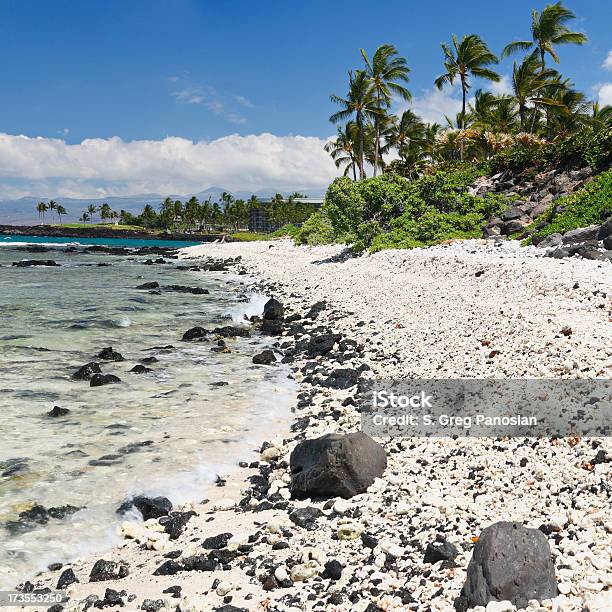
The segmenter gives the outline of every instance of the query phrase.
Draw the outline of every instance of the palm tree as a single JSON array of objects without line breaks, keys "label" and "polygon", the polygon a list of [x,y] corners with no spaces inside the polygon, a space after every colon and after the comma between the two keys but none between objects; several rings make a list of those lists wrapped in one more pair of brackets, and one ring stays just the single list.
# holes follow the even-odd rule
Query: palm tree
[{"label": "palm tree", "polygon": [[612,105],[606,105],[602,107],[598,102],[592,104],[590,121],[589,122],[592,128],[596,131],[612,127]]},{"label": "palm tree", "polygon": [[415,148],[420,148],[424,143],[426,127],[422,120],[411,110],[405,110],[402,114],[399,120],[394,125],[392,129],[391,141],[392,145],[396,148],[401,159],[407,159]]},{"label": "palm tree", "polygon": [[361,54],[366,65],[366,72],[374,92],[379,113],[374,116],[375,135],[374,168],[374,176],[376,176],[380,156],[381,116],[386,108],[390,107],[394,95],[408,102],[412,97],[409,91],[401,83],[407,83],[410,70],[407,65],[405,58],[399,56],[395,47],[387,43],[377,48],[371,62],[365,51],[361,48]]},{"label": "palm tree", "polygon": [[554,79],[559,75],[556,71],[549,69],[543,71],[539,70],[539,63],[536,51],[522,59],[520,64],[514,63],[513,68],[512,85],[513,93],[518,105],[521,131],[525,131],[527,127],[527,113],[530,107],[533,114],[531,123],[530,132],[534,131],[538,113],[538,105],[545,106],[560,106],[559,102],[545,95],[545,89],[555,82]]},{"label": "palm tree", "polygon": [[331,101],[344,108],[330,116],[330,122],[335,123],[348,119],[354,114],[358,135],[358,164],[361,180],[366,177],[364,164],[365,130],[367,120],[374,117],[380,112],[367,74],[364,70],[349,71],[349,89],[346,99],[334,94],[330,96]]},{"label": "palm tree", "polygon": [[53,216],[54,212],[57,208],[57,204],[54,200],[50,200],[47,206],[49,207],[47,208],[51,211],[52,219],[52,224],[53,222],[54,217]]},{"label": "palm tree", "polygon": [[48,209],[48,205],[45,203],[41,201],[36,205],[36,209],[39,215],[39,219],[41,219],[41,224],[44,224],[44,215],[45,213]]},{"label": "palm tree", "polygon": [[118,225],[119,221],[120,215],[117,211],[111,210],[109,217],[113,223],[114,225]]},{"label": "palm tree", "polygon": [[[444,42],[441,46],[445,57],[444,63],[446,72],[435,80],[435,86],[441,90],[445,83],[452,85],[459,79],[462,91],[461,130],[465,130],[466,106],[466,100],[467,92],[471,86],[469,80],[470,75],[497,82],[501,79],[498,74],[486,66],[499,62],[497,58],[488,48],[485,42],[477,34],[464,35],[460,42],[453,34],[452,47]],[[464,147],[462,138],[460,155],[463,160]]]},{"label": "palm tree", "polygon": [[79,220],[84,223],[88,222],[90,219],[90,218],[89,214],[85,211],[81,216]]},{"label": "palm tree", "polygon": [[87,208],[86,212],[88,213],[89,220],[93,221],[93,217],[94,215],[98,210],[97,206],[94,204],[90,204]]},{"label": "palm tree", "polygon": [[483,130],[492,132],[511,133],[517,130],[518,126],[518,113],[516,103],[513,97],[508,95],[497,96],[490,92],[477,90],[475,94],[474,104],[469,104],[468,120],[473,127]]},{"label": "palm tree", "polygon": [[110,218],[112,212],[111,208],[107,203],[103,203],[99,208],[99,212],[101,220],[104,222],[108,219]]},{"label": "palm tree", "polygon": [[58,204],[56,208],[56,211],[58,215],[59,221],[60,226],[61,224],[61,216],[67,214],[67,211],[63,205],[59,204]]},{"label": "palm tree", "polygon": [[538,52],[540,72],[545,70],[545,58],[546,54],[550,55],[555,62],[559,64],[559,58],[555,50],[555,45],[568,44],[576,44],[581,45],[588,41],[586,34],[571,31],[565,24],[575,17],[574,13],[562,5],[561,1],[551,5],[547,5],[541,13],[535,10],[532,11],[532,21],[531,28],[532,40],[515,41],[507,45],[502,52],[501,57],[503,58],[517,51],[534,49]]},{"label": "palm tree", "polygon": [[349,172],[352,170],[353,180],[357,180],[356,170],[358,163],[358,131],[357,126],[354,121],[349,121],[343,128],[337,127],[337,138],[328,142],[324,145],[324,150],[330,154],[337,168],[340,168],[345,165],[344,176],[348,176]]}]

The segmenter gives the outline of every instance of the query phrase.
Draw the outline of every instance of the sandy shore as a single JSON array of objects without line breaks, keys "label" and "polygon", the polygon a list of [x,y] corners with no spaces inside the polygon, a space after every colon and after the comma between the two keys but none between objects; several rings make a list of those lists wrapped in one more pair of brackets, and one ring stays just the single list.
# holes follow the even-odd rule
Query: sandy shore
[{"label": "sandy shore", "polygon": [[[360,417],[348,399],[355,389],[326,390],[317,383],[334,367],[357,368],[366,378],[402,377],[443,378],[609,378],[612,373],[611,266],[608,262],[545,259],[537,249],[475,241],[414,251],[392,251],[346,260],[340,247],[298,248],[285,241],[200,246],[184,250],[183,257],[242,257],[241,265],[285,305],[286,313],[300,315],[303,331],[269,339],[279,358],[315,331],[328,330],[355,341],[360,350],[314,358],[297,354],[288,359],[301,386],[293,430],[264,450],[261,463],[234,473],[225,486],[206,491],[207,502],[192,505],[196,513],[178,540],[160,541],[157,521],[125,529],[133,537],[103,559],[127,564],[129,575],[118,580],[87,582],[96,557],[77,561],[71,567],[80,582],[68,586],[71,599],[65,610],[83,610],[90,594],[104,600],[97,607],[128,610],[240,610],[450,610],[462,587],[473,544],[483,528],[498,520],[515,520],[531,527],[547,526],[561,594],[553,600],[530,603],[530,610],[612,610],[611,440],[578,440],[398,439],[385,442],[388,470],[367,492],[345,501],[289,501],[289,454],[299,440],[331,432],[357,431]],[[222,542],[215,571],[182,570],[172,575],[153,575],[163,564],[211,552],[203,544],[204,539],[230,533]],[[441,536],[456,546],[459,553],[452,563],[424,563],[424,548]],[[297,508],[309,508],[314,524],[300,526],[288,517]],[[38,578],[35,585],[54,587],[67,566]],[[313,321],[303,318],[312,305],[324,299],[326,306]],[[346,540],[338,537],[339,530],[347,528],[367,536]],[[104,594],[109,588],[123,594],[121,608]],[[608,460],[590,466],[593,456],[601,450]],[[337,561],[341,571],[330,577],[329,561]],[[180,586],[178,598],[163,590]],[[486,610],[507,610],[490,604]]]}]

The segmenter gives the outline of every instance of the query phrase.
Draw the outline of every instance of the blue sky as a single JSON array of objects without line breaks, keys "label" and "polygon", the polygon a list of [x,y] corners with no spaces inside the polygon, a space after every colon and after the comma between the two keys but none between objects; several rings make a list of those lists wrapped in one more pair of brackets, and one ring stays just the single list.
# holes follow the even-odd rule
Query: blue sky
[{"label": "blue sky", "polygon": [[[227,170],[232,169],[232,188],[294,185],[309,188],[306,170],[316,164],[316,181],[323,183],[332,170],[325,159],[311,160],[317,139],[324,139],[335,132],[327,119],[334,110],[328,99],[331,92],[344,94],[347,69],[360,66],[359,47],[372,52],[380,43],[393,43],[408,60],[416,108],[428,119],[440,118],[442,112],[452,112],[456,102],[452,92],[433,93],[433,80],[442,70],[440,43],[452,34],[479,33],[497,53],[511,39],[529,37],[530,9],[544,7],[545,1],[523,0],[507,3],[474,0],[467,2],[388,1],[383,4],[354,0],[350,2],[211,1],[197,0],[3,0],[0,6],[0,34],[3,48],[4,90],[0,100],[1,133],[65,141],[69,148],[50,143],[54,151],[42,151],[41,141],[4,139],[0,145],[0,196],[24,194],[33,188],[54,190],[65,195],[173,188],[196,189],[197,176],[175,180],[166,170],[175,159],[178,166],[194,153],[185,141],[211,143],[231,134],[243,137],[268,133],[282,139],[264,142],[269,147],[278,146],[277,156],[262,160],[263,170],[251,160],[216,174],[203,173],[200,187],[228,182]],[[573,0],[566,3],[578,16],[571,27],[586,32],[590,40],[585,47],[568,46],[560,49],[562,71],[592,97],[612,95],[612,70],[602,66],[612,48],[612,3],[608,0]],[[131,165],[129,143],[142,156],[146,139],[164,149],[164,158],[146,172],[136,164],[132,181],[128,168],[102,174],[96,164],[114,165],[118,156]],[[293,157],[287,167],[303,166],[294,176],[273,168],[296,134],[310,138],[295,145],[304,155]],[[262,143],[238,139],[228,148],[243,156],[266,156]],[[35,168],[6,167],[5,159],[15,156],[14,146]],[[86,139],[96,139],[96,154],[76,148]],[[498,70],[505,75],[511,71],[511,61],[504,61]],[[69,172],[66,165],[95,165]],[[159,181],[159,166],[169,174]],[[205,154],[219,156],[218,148]]]}]

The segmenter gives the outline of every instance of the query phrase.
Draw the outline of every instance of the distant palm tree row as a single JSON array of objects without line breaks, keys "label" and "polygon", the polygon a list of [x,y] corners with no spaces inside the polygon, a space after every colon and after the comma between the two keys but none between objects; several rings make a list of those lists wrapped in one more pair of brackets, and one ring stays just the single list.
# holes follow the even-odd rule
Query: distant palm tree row
[{"label": "distant palm tree row", "polygon": [[61,216],[67,214],[67,211],[63,205],[59,204],[55,200],[51,200],[47,203],[40,201],[36,206],[40,221],[44,223],[44,217],[46,212],[49,211],[51,212],[52,220],[53,222],[54,213],[57,213],[60,224],[61,222]]},{"label": "distant palm tree row", "polygon": [[460,38],[453,34],[451,42],[442,44],[444,72],[433,81],[437,89],[458,84],[461,90],[461,108],[456,117],[446,117],[447,126],[426,122],[409,109],[397,117],[390,112],[393,103],[412,100],[407,87],[410,69],[393,45],[386,44],[378,47],[371,59],[362,48],[363,68],[349,72],[348,93],[343,96],[332,94],[330,100],[341,108],[329,118],[333,124],[343,123],[337,129],[337,136],[324,146],[336,165],[355,180],[366,178],[366,165],[371,166],[374,176],[387,167],[383,156],[394,150],[400,160],[390,164],[392,168],[400,165],[405,175],[417,174],[424,163],[445,160],[486,157],[518,140],[561,139],[582,130],[600,130],[612,126],[612,107],[592,102],[556,69],[546,64],[549,57],[558,65],[557,46],[565,44],[583,45],[587,40],[586,34],[569,30],[568,23],[576,16],[560,2],[546,6],[542,12],[531,11],[531,39],[511,42],[501,51],[501,58],[520,52],[526,54],[513,64],[510,94],[497,95],[488,91],[477,90],[471,102],[468,97],[474,78],[494,82],[502,80],[492,67],[500,61],[480,36],[471,33]]}]

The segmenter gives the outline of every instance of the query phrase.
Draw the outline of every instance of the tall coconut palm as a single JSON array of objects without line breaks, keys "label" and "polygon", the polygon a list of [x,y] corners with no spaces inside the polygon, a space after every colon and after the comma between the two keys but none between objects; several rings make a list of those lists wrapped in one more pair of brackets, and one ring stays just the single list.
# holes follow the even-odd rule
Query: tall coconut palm
[{"label": "tall coconut palm", "polygon": [[88,213],[89,219],[89,220],[93,221],[93,217],[98,210],[98,207],[94,204],[89,204],[86,211]]},{"label": "tall coconut palm", "polygon": [[104,222],[111,217],[112,210],[108,203],[103,203],[99,208],[99,212],[101,220]]},{"label": "tall coconut palm", "polygon": [[493,132],[510,133],[514,131],[518,128],[518,114],[515,101],[513,97],[507,95],[497,96],[490,92],[477,90],[475,94],[474,103],[469,104],[468,122],[475,128]]},{"label": "tall coconut palm", "polygon": [[[452,40],[452,46],[444,43],[441,45],[445,58],[444,64],[446,72],[435,80],[436,88],[441,89],[447,83],[453,85],[458,78],[460,82],[462,93],[461,130],[465,129],[467,93],[471,86],[469,79],[472,76],[496,82],[500,80],[500,76],[496,72],[486,67],[498,63],[498,58],[489,49],[484,41],[477,34],[471,34],[462,37],[461,42],[454,34]],[[462,139],[460,150],[461,159],[463,160],[464,148]]]},{"label": "tall coconut palm", "polygon": [[555,83],[558,73],[550,69],[540,70],[539,61],[536,50],[523,59],[520,64],[514,63],[513,67],[512,86],[514,96],[517,102],[520,121],[520,131],[525,131],[528,127],[527,123],[529,110],[533,113],[530,130],[533,133],[537,119],[539,106],[561,106],[559,102],[545,95],[545,90]]},{"label": "tall coconut palm", "polygon": [[357,126],[353,121],[350,121],[342,128],[338,126],[336,138],[327,142],[323,149],[330,154],[337,168],[344,167],[344,176],[348,176],[349,172],[352,172],[353,180],[357,181],[358,151],[358,140],[359,138]]},{"label": "tall coconut palm", "polygon": [[54,217],[54,211],[56,211],[57,207],[58,206],[56,201],[52,200],[51,199],[48,203],[48,208],[51,212],[52,219],[52,223],[53,223]]},{"label": "tall coconut palm", "polygon": [[61,219],[62,215],[66,215],[67,214],[67,210],[66,209],[63,205],[59,204],[58,203],[56,210],[59,219],[59,223],[61,226]]},{"label": "tall coconut palm", "polygon": [[364,158],[366,124],[368,120],[374,118],[380,111],[367,73],[363,70],[349,71],[349,88],[346,99],[334,94],[330,96],[331,101],[342,107],[340,111],[333,114],[330,118],[331,123],[337,123],[348,119],[355,115],[354,121],[357,127],[359,147],[358,156],[358,165],[361,179],[366,178]]},{"label": "tall coconut palm", "polygon": [[44,217],[45,213],[48,209],[48,205],[44,202],[40,201],[36,206],[36,209],[41,220],[41,224],[44,224]]},{"label": "tall coconut palm", "polygon": [[532,40],[515,41],[507,45],[502,52],[502,58],[518,51],[535,49],[538,55],[540,71],[545,71],[545,58],[548,54],[558,65],[559,59],[555,49],[555,45],[570,44],[576,44],[581,45],[588,41],[586,34],[572,31],[565,24],[576,16],[568,9],[560,1],[554,4],[547,5],[541,13],[536,10],[532,10],[532,19],[531,30]]},{"label": "tall coconut palm", "polygon": [[391,140],[392,145],[397,149],[399,157],[403,159],[408,157],[410,151],[416,147],[422,147],[425,137],[425,133],[426,127],[422,120],[411,110],[405,110],[402,114],[399,120],[393,125]]},{"label": "tall coconut palm", "polygon": [[406,101],[412,100],[411,92],[401,83],[408,83],[410,70],[407,65],[405,58],[401,57],[393,45],[387,44],[379,46],[370,60],[364,49],[360,50],[365,63],[367,75],[373,89],[380,113],[374,116],[375,135],[374,168],[374,177],[376,175],[379,162],[381,142],[381,118],[384,110],[390,107],[394,95]]}]

